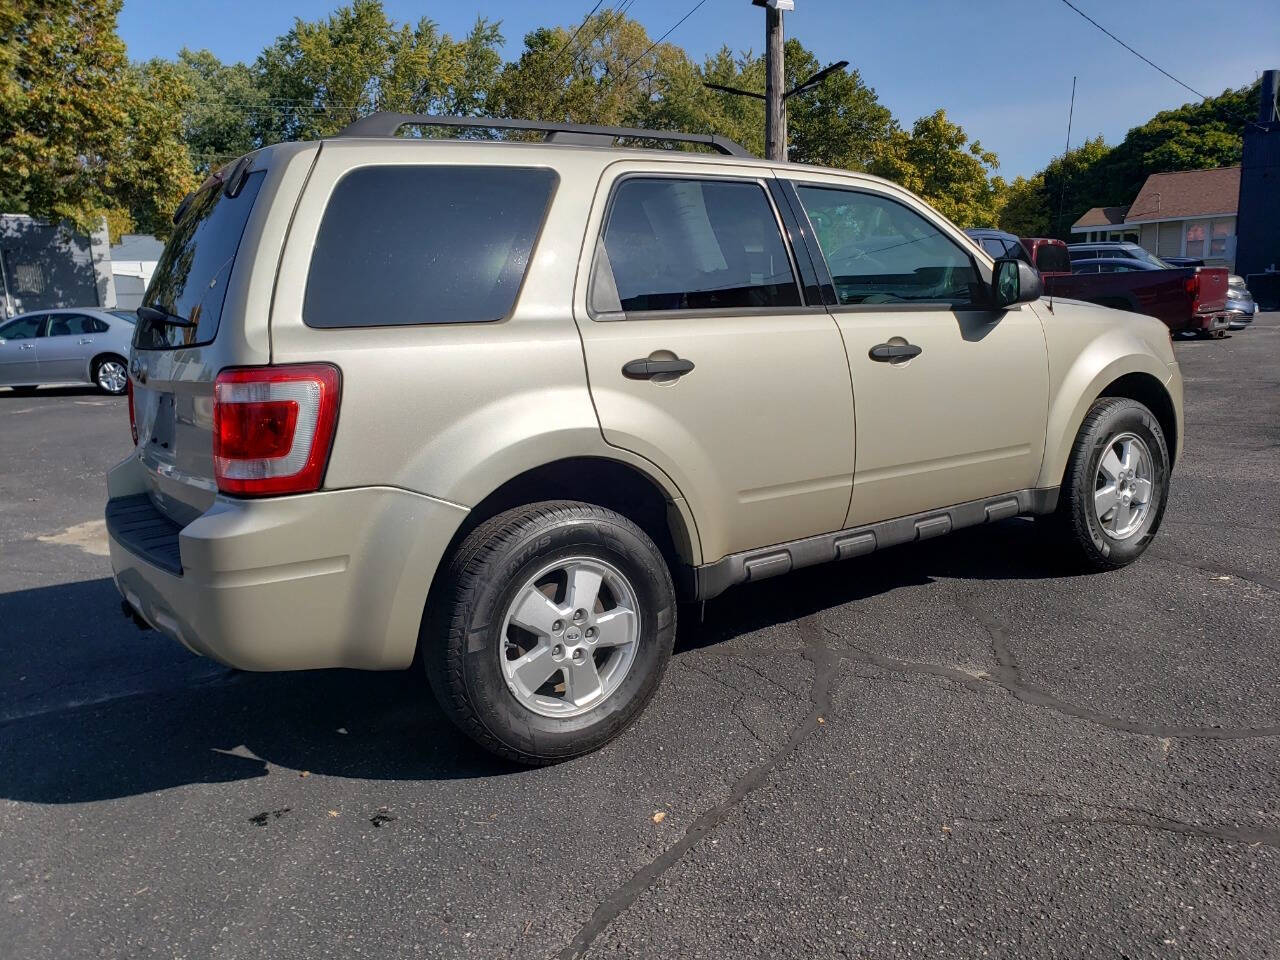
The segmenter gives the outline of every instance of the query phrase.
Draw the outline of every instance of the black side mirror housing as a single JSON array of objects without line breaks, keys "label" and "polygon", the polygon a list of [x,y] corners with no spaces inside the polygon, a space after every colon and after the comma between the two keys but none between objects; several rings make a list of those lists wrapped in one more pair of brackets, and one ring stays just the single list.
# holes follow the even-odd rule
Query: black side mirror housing
[{"label": "black side mirror housing", "polygon": [[1016,258],[1000,258],[995,261],[990,295],[992,304],[996,309],[1003,309],[1018,303],[1035,301],[1040,298],[1043,292],[1043,283],[1037,270],[1028,263]]}]

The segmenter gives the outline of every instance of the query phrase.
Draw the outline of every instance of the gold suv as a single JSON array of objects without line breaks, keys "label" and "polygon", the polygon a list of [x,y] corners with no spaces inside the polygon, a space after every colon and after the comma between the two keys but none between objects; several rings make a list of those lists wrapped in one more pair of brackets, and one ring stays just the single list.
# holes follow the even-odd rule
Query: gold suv
[{"label": "gold suv", "polygon": [[[1017,515],[1045,515],[1084,563],[1103,569],[1135,560],[1158,529],[1182,432],[1182,385],[1165,326],[1147,317],[1041,296],[1040,278],[1025,262],[991,259],[951,223],[904,188],[860,173],[762,161],[719,137],[517,121],[374,114],[330,140],[265,147],[224,168],[184,201],[141,308],[129,368],[136,450],[109,473],[107,518],[114,575],[128,611],[196,652],[243,669],[408,668],[418,653],[444,710],[484,747],[524,763],[554,762],[600,747],[633,720],[656,690],[673,646],[679,601],[705,600],[741,583]],[[517,129],[523,143],[395,136],[413,125]]]}]

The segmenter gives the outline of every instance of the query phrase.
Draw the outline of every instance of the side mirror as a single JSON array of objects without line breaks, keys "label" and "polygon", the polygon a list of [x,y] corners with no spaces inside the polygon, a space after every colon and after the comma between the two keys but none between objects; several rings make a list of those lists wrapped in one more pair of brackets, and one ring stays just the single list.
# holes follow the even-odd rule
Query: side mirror
[{"label": "side mirror", "polygon": [[1029,264],[1017,258],[1000,258],[995,261],[991,293],[991,301],[995,308],[1002,309],[1017,303],[1035,301],[1042,295],[1043,286],[1040,274]]}]

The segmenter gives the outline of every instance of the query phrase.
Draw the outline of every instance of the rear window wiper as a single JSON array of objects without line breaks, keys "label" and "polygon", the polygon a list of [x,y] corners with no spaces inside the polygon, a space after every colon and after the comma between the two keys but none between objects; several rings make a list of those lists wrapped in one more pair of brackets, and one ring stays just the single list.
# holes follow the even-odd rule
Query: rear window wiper
[{"label": "rear window wiper", "polygon": [[136,313],[140,320],[160,325],[188,328],[197,327],[197,322],[178,315],[162,307],[148,306],[144,305],[137,308]]}]

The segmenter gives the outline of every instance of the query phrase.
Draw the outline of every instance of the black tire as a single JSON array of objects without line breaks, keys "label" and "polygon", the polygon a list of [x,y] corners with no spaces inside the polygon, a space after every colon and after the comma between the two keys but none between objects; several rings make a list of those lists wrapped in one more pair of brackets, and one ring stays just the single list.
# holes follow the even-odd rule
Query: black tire
[{"label": "black tire", "polygon": [[[1167,503],[1170,471],[1170,456],[1165,436],[1158,420],[1146,406],[1130,398],[1104,398],[1096,400],[1085,417],[1072,450],[1062,485],[1057,520],[1067,545],[1086,567],[1097,570],[1115,569],[1132,562],[1143,553],[1157,532]],[[1093,503],[1101,461],[1114,440],[1125,434],[1132,434],[1144,442],[1151,456],[1153,471],[1151,499],[1146,515],[1139,526],[1123,538],[1118,538],[1105,530]]]},{"label": "black tire", "polygon": [[38,390],[38,386],[32,385],[10,387],[12,391],[15,395],[24,396],[28,396],[32,395]]},{"label": "black tire", "polygon": [[[560,501],[537,503],[507,511],[480,525],[465,538],[442,572],[443,580],[425,615],[419,645],[427,676],[444,712],[462,731],[491,752],[528,766],[560,762],[596,750],[622,732],[641,712],[656,690],[665,671],[676,635],[677,603],[670,572],[660,550],[640,528],[618,513],[582,502]],[[635,595],[639,617],[639,633],[633,662],[614,691],[584,713],[570,717],[544,716],[524,705],[508,687],[499,659],[507,654],[503,629],[506,612],[519,591],[539,570],[561,558],[584,557],[605,561],[624,576]]]},{"label": "black tire", "polygon": [[103,366],[108,363],[117,364],[126,372],[128,364],[125,359],[117,355],[108,354],[97,358],[93,362],[91,370],[91,376],[96,387],[105,393],[116,396],[124,395],[127,390],[127,371],[124,378],[117,388],[104,384],[100,379],[100,374]]}]

